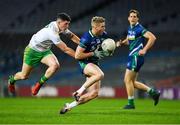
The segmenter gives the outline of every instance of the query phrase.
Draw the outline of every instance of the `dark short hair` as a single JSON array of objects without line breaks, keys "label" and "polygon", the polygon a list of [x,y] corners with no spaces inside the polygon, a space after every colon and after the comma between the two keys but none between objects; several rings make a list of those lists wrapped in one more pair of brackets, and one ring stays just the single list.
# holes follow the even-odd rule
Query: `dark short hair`
[{"label": "dark short hair", "polygon": [[69,15],[65,13],[58,13],[57,15],[57,19],[60,19],[64,21],[71,21],[71,19]]},{"label": "dark short hair", "polygon": [[136,13],[138,18],[139,18],[140,15],[138,11],[134,9],[132,9],[129,11],[129,15],[132,13]]}]

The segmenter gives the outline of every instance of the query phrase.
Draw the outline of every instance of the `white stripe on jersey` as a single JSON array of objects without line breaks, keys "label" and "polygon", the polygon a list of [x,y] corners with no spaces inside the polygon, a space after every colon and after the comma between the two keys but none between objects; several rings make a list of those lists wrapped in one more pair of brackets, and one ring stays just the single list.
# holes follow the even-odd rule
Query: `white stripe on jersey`
[{"label": "white stripe on jersey", "polygon": [[130,51],[132,52],[128,55],[130,56],[137,50],[141,47],[143,47],[143,46],[142,42],[139,46],[134,49],[132,50],[134,51]]}]

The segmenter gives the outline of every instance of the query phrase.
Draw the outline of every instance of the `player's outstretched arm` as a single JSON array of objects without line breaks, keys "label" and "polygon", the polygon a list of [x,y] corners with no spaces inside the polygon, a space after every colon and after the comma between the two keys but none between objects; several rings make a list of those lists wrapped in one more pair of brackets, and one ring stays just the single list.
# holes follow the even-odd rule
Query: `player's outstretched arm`
[{"label": "player's outstretched arm", "polygon": [[71,32],[71,40],[75,43],[79,45],[80,39],[78,36]]},{"label": "player's outstretched arm", "polygon": [[64,42],[61,42],[58,44],[55,45],[65,53],[75,58],[75,51],[67,46]]},{"label": "player's outstretched arm", "polygon": [[128,38],[124,39],[123,42],[120,38],[120,40],[116,42],[116,47],[121,47],[123,45],[128,45],[129,43],[128,42]]},{"label": "player's outstretched arm", "polygon": [[79,59],[77,60],[82,59],[84,59],[90,57],[94,55],[94,53],[92,52],[85,53],[84,51],[86,50],[80,46],[78,46],[75,53],[75,59]]}]

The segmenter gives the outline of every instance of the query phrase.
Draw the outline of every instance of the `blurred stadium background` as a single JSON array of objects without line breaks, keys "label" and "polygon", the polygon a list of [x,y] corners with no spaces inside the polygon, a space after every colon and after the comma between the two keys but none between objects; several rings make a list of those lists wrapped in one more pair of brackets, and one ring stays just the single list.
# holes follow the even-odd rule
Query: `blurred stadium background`
[{"label": "blurred stadium background", "polygon": [[[112,38],[116,40],[125,38],[128,25],[127,17],[129,9],[137,9],[140,13],[140,21],[145,27],[156,35],[157,40],[155,45],[147,55],[145,64],[140,73],[140,80],[151,86],[161,89],[162,93],[161,98],[170,99],[180,99],[180,22],[180,7],[179,9],[180,1],[178,0],[151,0],[147,1],[143,0],[91,0],[87,2],[83,0],[27,0],[29,1],[21,0],[1,0],[0,3],[0,76],[0,97],[17,96],[31,96],[30,89],[33,84],[42,76],[46,68],[42,65],[34,70],[31,74],[29,79],[24,81],[17,81],[17,95],[10,95],[7,90],[7,80],[9,75],[15,73],[21,69],[23,53],[25,47],[29,42],[31,36],[51,21],[54,20],[58,12],[66,12],[71,16],[72,21],[69,29],[80,36],[90,28],[90,21],[93,16],[98,15],[106,18],[106,30]],[[81,74],[77,62],[73,59],[59,50],[55,47],[53,47],[53,51],[58,58],[62,68],[49,80],[47,85],[43,88],[41,90],[38,96],[50,96],[67,97],[84,82],[84,78]],[[105,78],[102,82],[102,88],[100,94],[103,97],[126,97],[125,87],[123,81],[125,71],[125,67],[128,49],[127,47],[123,47],[116,50],[114,56],[107,58],[102,61],[102,68],[105,74]],[[76,47],[67,37],[61,34],[62,39],[70,46],[75,49]],[[144,93],[136,91],[138,97],[145,97]]]}]

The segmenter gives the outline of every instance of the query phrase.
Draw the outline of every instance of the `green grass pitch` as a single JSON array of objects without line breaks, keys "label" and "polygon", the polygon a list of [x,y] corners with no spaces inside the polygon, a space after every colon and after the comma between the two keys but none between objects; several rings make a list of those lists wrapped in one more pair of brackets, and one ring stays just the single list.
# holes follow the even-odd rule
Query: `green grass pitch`
[{"label": "green grass pitch", "polygon": [[136,106],[136,110],[123,110],[122,108],[128,101],[124,99],[96,99],[84,105],[79,106],[75,108],[66,114],[62,115],[59,115],[59,110],[65,102],[69,102],[73,99],[61,98],[37,98],[0,98],[0,124],[129,124],[127,123],[136,124],[142,124],[140,123],[149,124],[180,124],[180,100],[172,101],[174,100],[160,100],[160,102],[157,106],[153,106],[153,101],[149,99],[142,100],[138,99],[135,100]]}]

